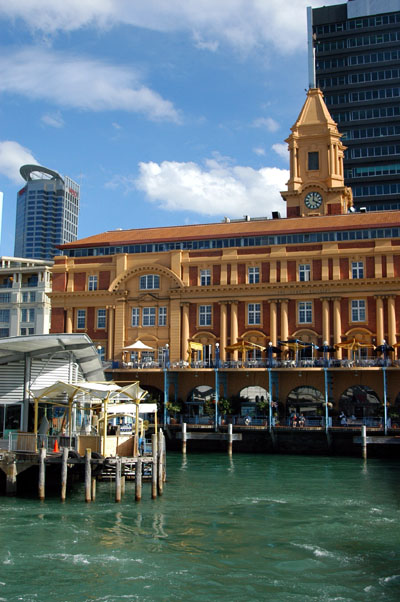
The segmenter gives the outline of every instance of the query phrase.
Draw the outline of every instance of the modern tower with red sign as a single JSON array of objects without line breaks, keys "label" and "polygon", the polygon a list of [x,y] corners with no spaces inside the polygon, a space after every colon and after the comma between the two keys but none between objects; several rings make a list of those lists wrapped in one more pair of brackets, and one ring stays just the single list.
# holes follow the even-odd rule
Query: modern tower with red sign
[{"label": "modern tower with red sign", "polygon": [[57,252],[56,245],[76,241],[78,232],[78,222],[80,191],[79,185],[71,179],[43,166],[33,165],[23,165],[20,170],[21,175],[26,182],[25,186],[18,192],[17,202],[14,256],[18,257],[51,260]]}]

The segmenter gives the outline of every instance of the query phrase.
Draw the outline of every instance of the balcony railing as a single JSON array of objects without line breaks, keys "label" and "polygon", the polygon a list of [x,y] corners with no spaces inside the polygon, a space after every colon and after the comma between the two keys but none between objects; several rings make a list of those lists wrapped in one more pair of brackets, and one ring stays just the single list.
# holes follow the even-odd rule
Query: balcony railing
[{"label": "balcony railing", "polygon": [[[218,367],[220,370],[227,369],[266,369],[270,368],[274,369],[307,368],[345,368],[396,367],[400,367],[400,360],[392,360],[388,358],[385,360],[381,357],[364,357],[366,358],[344,359],[333,359],[314,358],[295,360],[293,359],[281,360],[274,359],[271,361],[264,359],[258,359],[220,361]],[[159,361],[148,360],[139,362],[123,362],[119,360],[102,362],[105,370],[114,369],[140,370],[159,369],[163,369],[166,367],[163,362]],[[208,360],[188,362],[183,360],[170,363],[169,370],[180,369],[213,369],[217,368],[215,360]]]}]

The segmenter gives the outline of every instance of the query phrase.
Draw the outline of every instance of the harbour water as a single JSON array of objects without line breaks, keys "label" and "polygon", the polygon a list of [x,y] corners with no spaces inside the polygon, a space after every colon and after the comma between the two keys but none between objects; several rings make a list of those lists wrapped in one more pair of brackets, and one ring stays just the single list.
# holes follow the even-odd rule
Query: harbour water
[{"label": "harbour water", "polygon": [[400,474],[398,461],[362,460],[355,458],[255,455],[189,454],[185,460],[180,454],[168,453],[168,477],[163,496],[150,500],[150,484],[144,484],[141,504],[134,504],[134,483],[127,483],[126,494],[120,504],[115,504],[113,483],[98,483],[96,503],[84,504],[83,486],[77,484],[63,505],[56,496],[41,503],[35,499],[0,497],[0,601],[49,602],[97,602],[178,600],[213,601],[267,600],[272,601],[396,601],[400,599]]}]

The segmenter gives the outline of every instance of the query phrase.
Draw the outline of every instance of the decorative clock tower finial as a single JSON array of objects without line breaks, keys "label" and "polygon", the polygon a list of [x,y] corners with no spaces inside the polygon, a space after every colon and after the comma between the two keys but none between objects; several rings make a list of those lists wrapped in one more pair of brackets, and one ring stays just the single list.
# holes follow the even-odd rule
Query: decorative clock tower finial
[{"label": "decorative clock tower finial", "polygon": [[348,212],[353,203],[351,188],[344,186],[343,158],[346,147],[341,143],[341,135],[338,131],[337,126],[331,117],[324,101],[322,92],[317,88],[309,88],[307,98],[296,122],[292,128],[292,132],[287,140],[290,153],[290,178],[287,184],[288,190],[281,193],[287,204],[287,217],[291,217],[311,215],[344,214]]}]

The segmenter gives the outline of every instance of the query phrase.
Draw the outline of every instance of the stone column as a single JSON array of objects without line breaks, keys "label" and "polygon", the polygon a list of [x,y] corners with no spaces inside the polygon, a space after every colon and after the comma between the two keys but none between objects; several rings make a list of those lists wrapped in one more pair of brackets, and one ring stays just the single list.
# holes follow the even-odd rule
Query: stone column
[{"label": "stone column", "polygon": [[189,335],[189,303],[182,303],[182,328],[181,351],[181,359],[185,361],[187,360],[188,343]]},{"label": "stone column", "polygon": [[66,333],[72,333],[73,331],[73,309],[71,308],[67,308],[66,313]]},{"label": "stone column", "polygon": [[270,302],[269,300],[270,306],[270,341],[272,342],[273,346],[277,346],[277,303],[275,300],[271,300]]},{"label": "stone column", "polygon": [[[342,331],[341,322],[341,298],[334,298],[334,309],[333,307],[334,314],[334,344],[341,342],[341,335]],[[336,353],[337,359],[342,359],[342,349],[338,348]]]},{"label": "stone column", "polygon": [[388,299],[388,341],[389,345],[393,345],[397,342],[396,339],[396,324],[395,301],[395,297],[391,295]]},{"label": "stone column", "polygon": [[323,297],[322,302],[322,331],[323,345],[326,341],[330,345],[330,324],[329,299]]},{"label": "stone column", "polygon": [[376,335],[377,339],[376,344],[381,345],[384,338],[385,338],[384,333],[384,318],[383,297],[381,296],[376,296]]},{"label": "stone column", "polygon": [[[230,339],[231,345],[237,342],[238,336],[238,302],[231,302],[231,328]],[[233,360],[236,361],[238,360],[238,353],[236,350],[233,354]]]},{"label": "stone column", "polygon": [[227,345],[227,303],[220,303],[220,358],[222,361],[226,361],[226,353],[225,348]]},{"label": "stone column", "polygon": [[288,339],[289,335],[288,311],[288,300],[281,300],[281,340],[285,341],[286,340]]}]

